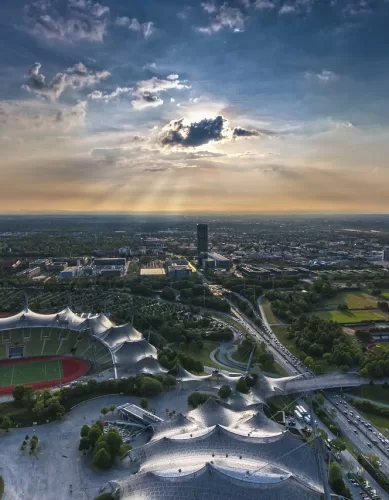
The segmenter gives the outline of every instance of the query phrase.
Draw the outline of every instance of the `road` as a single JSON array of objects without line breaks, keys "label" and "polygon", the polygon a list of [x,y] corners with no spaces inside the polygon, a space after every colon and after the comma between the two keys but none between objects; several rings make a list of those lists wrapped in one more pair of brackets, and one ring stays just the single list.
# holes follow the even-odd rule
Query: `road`
[{"label": "road", "polygon": [[[262,316],[263,329],[260,328],[238,310],[236,306],[229,301],[232,312],[248,333],[258,340],[266,342],[268,348],[278,363],[290,374],[302,374],[304,379],[289,382],[293,389],[293,384],[300,386],[298,390],[309,391],[320,389],[323,381],[328,379],[325,388],[330,389],[335,383],[337,387],[346,387],[348,383],[355,386],[368,381],[358,378],[357,374],[333,374],[322,377],[312,377],[312,373],[283,346],[279,343],[268,322],[264,313],[259,298],[258,306]],[[333,392],[326,397],[329,404],[333,409],[334,416],[330,415],[347,439],[363,454],[369,453],[377,455],[381,463],[381,469],[385,476],[389,476],[389,447],[377,440],[378,444],[373,442],[376,437],[373,432],[379,433],[375,428],[346,403],[348,410],[342,402],[342,411],[337,404]],[[387,494],[374,482],[376,488],[383,498],[388,498]],[[361,418],[362,422],[366,422],[372,427],[372,431],[368,431],[365,426],[358,421],[357,416]],[[350,411],[354,412],[354,419],[350,418]],[[203,277],[205,284],[211,283]],[[248,300],[236,293],[243,300]],[[341,412],[348,411],[348,416]]]}]

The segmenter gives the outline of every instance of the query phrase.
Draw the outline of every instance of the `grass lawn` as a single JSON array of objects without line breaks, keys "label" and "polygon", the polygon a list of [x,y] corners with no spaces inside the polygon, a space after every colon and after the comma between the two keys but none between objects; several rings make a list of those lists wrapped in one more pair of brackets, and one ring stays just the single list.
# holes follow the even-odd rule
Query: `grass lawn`
[{"label": "grass lawn", "polygon": [[389,419],[386,418],[382,416],[362,411],[358,409],[358,412],[362,415],[368,420],[371,421],[372,424],[377,427],[379,431],[387,437],[389,437]]},{"label": "grass lawn", "polygon": [[341,292],[335,297],[328,300],[324,303],[324,307],[332,308],[336,308],[340,303],[346,303],[349,309],[358,309],[366,307],[377,307],[377,298],[367,293],[361,292]]},{"label": "grass lawn", "polygon": [[382,385],[371,385],[362,385],[362,386],[346,390],[347,394],[353,395],[374,401],[380,403],[389,404],[389,388],[387,389],[383,388]]},{"label": "grass lawn", "polygon": [[[278,363],[274,362],[272,367],[273,368],[264,370],[266,374],[278,376],[283,377],[283,376],[287,376],[288,374]],[[237,350],[231,354],[231,358],[235,360],[236,361],[243,363],[247,363],[248,361],[248,357],[244,358],[240,355],[238,351]]]},{"label": "grass lawn", "polygon": [[[220,343],[214,342],[204,342],[204,347],[200,350],[195,350],[189,346],[184,352],[192,357],[196,360],[202,361],[203,365],[218,368],[221,366],[212,361],[209,356],[212,351],[220,346]],[[178,344],[172,344],[170,348],[178,350]]]},{"label": "grass lawn", "polygon": [[312,313],[317,315],[327,320],[331,320],[340,323],[359,323],[363,321],[382,320],[386,320],[387,318],[385,315],[377,310],[362,310],[348,311],[344,312],[336,310],[330,311],[320,311]]},{"label": "grass lawn", "polygon": [[272,311],[270,302],[268,300],[264,299],[261,304],[265,315],[267,320],[270,324],[274,323],[278,323],[278,322]]},{"label": "grass lawn", "polygon": [[4,387],[22,384],[59,379],[63,377],[63,373],[62,360],[54,360],[40,361],[31,361],[23,363],[12,363],[0,364],[0,386]]},{"label": "grass lawn", "polygon": [[389,300],[389,291],[387,290],[383,291],[382,292],[380,295],[382,297],[388,300]]}]

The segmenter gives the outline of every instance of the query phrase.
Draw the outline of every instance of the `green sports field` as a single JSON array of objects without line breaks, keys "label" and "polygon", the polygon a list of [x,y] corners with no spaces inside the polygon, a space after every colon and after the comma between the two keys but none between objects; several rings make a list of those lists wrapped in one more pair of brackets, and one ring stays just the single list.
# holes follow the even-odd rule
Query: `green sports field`
[{"label": "green sports field", "polygon": [[0,387],[12,386],[22,384],[27,384],[44,381],[55,380],[63,378],[63,371],[62,360],[58,359],[53,359],[51,360],[44,360],[21,363],[14,363],[0,364]]},{"label": "green sports field", "polygon": [[341,311],[334,310],[332,311],[319,311],[313,313],[327,320],[337,321],[339,323],[358,323],[362,321],[367,321],[380,320],[384,321],[388,318],[386,315],[377,310],[351,310],[343,312]]}]

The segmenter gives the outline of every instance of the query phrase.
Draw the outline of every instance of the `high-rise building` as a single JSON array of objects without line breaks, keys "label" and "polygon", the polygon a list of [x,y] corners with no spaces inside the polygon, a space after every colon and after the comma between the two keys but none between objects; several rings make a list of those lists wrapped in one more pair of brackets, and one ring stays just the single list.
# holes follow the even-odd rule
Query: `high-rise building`
[{"label": "high-rise building", "polygon": [[197,226],[197,247],[198,265],[202,267],[202,262],[204,258],[207,258],[208,248],[208,225],[204,223],[198,223]]},{"label": "high-rise building", "polygon": [[388,248],[384,248],[383,252],[383,256],[382,260],[385,261],[389,261],[389,248],[387,247]]}]

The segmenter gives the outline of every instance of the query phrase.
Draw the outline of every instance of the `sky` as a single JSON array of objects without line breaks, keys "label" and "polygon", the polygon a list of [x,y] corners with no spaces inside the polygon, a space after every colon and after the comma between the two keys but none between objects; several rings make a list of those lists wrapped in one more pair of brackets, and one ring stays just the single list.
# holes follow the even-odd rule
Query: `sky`
[{"label": "sky", "polygon": [[0,9],[0,211],[4,213],[70,211],[75,212],[240,213],[389,213],[388,193],[389,164],[389,0],[100,0],[1,0]]}]

